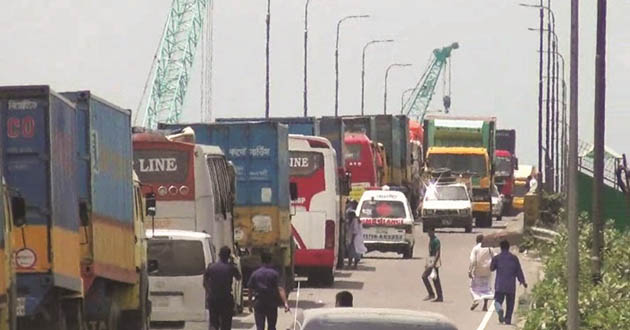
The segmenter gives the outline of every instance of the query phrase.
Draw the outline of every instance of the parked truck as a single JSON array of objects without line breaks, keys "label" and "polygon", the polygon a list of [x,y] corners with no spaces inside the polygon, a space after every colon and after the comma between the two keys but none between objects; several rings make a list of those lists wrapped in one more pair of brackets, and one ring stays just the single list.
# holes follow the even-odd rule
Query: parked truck
[{"label": "parked truck", "polygon": [[425,116],[424,125],[424,149],[426,153],[425,160],[425,173],[430,174],[433,170],[448,168],[453,173],[470,179],[472,188],[473,216],[478,227],[492,227],[492,204],[491,199],[494,180],[494,167],[493,162],[495,147],[495,127],[496,119],[492,117],[471,117],[440,115]]},{"label": "parked truck", "polygon": [[0,117],[2,121],[2,146],[4,174],[7,184],[18,191],[26,200],[26,222],[23,227],[12,231],[12,238],[15,245],[14,261],[17,268],[17,296],[15,308],[17,316],[17,329],[24,330],[78,330],[82,328],[82,304],[83,288],[81,274],[81,243],[86,241],[85,236],[80,230],[80,223],[77,184],[78,177],[76,159],[77,114],[74,104],[46,86],[19,86],[15,87],[0,87]]},{"label": "parked truck", "polygon": [[513,129],[498,129],[496,133],[495,170],[495,183],[499,191],[503,196],[504,213],[511,211],[512,207],[514,185],[515,183],[515,171],[518,170],[518,160],[515,154],[516,146],[516,131]]},{"label": "parked truck", "polygon": [[289,134],[297,134],[313,136],[320,136],[320,119],[313,117],[277,117],[263,118],[265,117],[257,118],[232,118],[228,117],[226,118],[217,118],[216,122],[220,123],[239,122],[257,122],[268,121],[280,123],[287,125],[288,127]]},{"label": "parked truck", "polygon": [[297,192],[290,194],[289,174],[288,129],[286,125],[274,122],[228,122],[209,124],[159,124],[160,129],[181,129],[188,126],[194,130],[197,143],[208,145],[215,145],[220,147],[235,167],[237,185],[236,202],[234,213],[234,237],[241,252],[241,264],[245,283],[253,271],[260,266],[260,253],[266,251],[272,253],[274,266],[280,272],[283,285],[287,291],[292,289],[294,280],[294,249],[290,216],[290,200],[297,198]]},{"label": "parked truck", "polygon": [[89,323],[105,323],[108,329],[148,329],[149,318],[148,283],[144,213],[136,211],[142,210],[141,194],[134,180],[131,132],[131,112],[110,103],[86,91],[61,93],[66,98],[75,104],[77,111],[75,142],[77,148],[76,167],[81,239],[80,244],[81,270],[84,298],[84,320]]}]

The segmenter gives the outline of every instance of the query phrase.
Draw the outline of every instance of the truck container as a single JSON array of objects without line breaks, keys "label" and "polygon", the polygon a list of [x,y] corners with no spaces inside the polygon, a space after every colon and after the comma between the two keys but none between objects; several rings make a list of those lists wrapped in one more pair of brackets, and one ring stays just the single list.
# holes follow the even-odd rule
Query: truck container
[{"label": "truck container", "polygon": [[424,118],[424,148],[426,155],[426,162],[425,166],[429,171],[441,168],[449,168],[452,172],[470,177],[472,185],[473,216],[476,220],[476,225],[482,227],[489,227],[492,223],[492,206],[491,199],[494,176],[495,129],[496,121],[495,117],[473,117],[442,115],[431,115]]},{"label": "truck container", "polygon": [[516,138],[516,131],[513,129],[500,129],[496,131],[496,147],[494,163],[495,171],[495,183],[497,186],[499,192],[503,195],[504,213],[510,213],[512,208],[513,194],[515,179],[514,173],[518,168],[518,161],[515,154]]},{"label": "truck container", "polygon": [[260,252],[269,251],[273,257],[273,262],[280,272],[285,288],[290,289],[293,284],[293,258],[292,229],[290,219],[289,204],[288,127],[282,123],[268,122],[235,122],[204,124],[158,124],[159,129],[169,130],[180,130],[189,126],[195,131],[196,143],[219,146],[234,165],[236,173],[237,190],[236,197],[234,235],[239,247],[249,250],[250,254],[240,258],[245,280],[260,264]]},{"label": "truck container", "polygon": [[374,117],[376,125],[376,142],[380,143],[384,146],[389,173],[386,176],[390,179],[384,184],[396,186],[402,186],[403,182],[403,166],[404,162],[403,155],[406,149],[406,141],[405,145],[401,144],[401,136],[403,136],[401,130],[400,121],[398,117],[391,115],[378,115]]},{"label": "truck container", "polygon": [[63,330],[80,328],[81,300],[83,290],[80,265],[81,258],[80,245],[84,240],[79,230],[80,225],[77,186],[76,109],[72,103],[46,86],[20,86],[16,87],[0,87],[0,117],[4,128],[2,138],[3,167],[7,184],[20,192],[27,202],[26,222],[23,228],[13,231],[12,238],[15,245],[15,262],[17,269],[17,292],[16,309],[18,329],[56,329]]},{"label": "truck container", "polygon": [[509,152],[513,155],[515,155],[516,139],[516,130],[512,129],[496,129],[496,150],[505,150]]},{"label": "truck container", "polygon": [[346,116],[342,117],[345,127],[345,133],[362,133],[366,135],[369,139],[375,141],[377,136],[377,132],[376,121],[374,117],[370,116]]},{"label": "truck container", "polygon": [[239,122],[266,121],[281,123],[289,126],[288,127],[289,134],[299,134],[311,136],[320,136],[320,119],[313,117],[276,117],[266,118],[262,117],[260,118],[217,118],[216,122],[220,123]]},{"label": "truck container", "polygon": [[[78,155],[77,160],[77,189],[82,219],[81,232],[85,234],[81,250],[81,267],[85,299],[84,304],[85,318],[89,321],[103,321],[120,316],[129,322],[140,325],[144,324],[145,318],[140,311],[145,302],[147,292],[138,292],[142,280],[146,280],[146,259],[137,259],[137,251],[146,245],[144,237],[144,226],[142,219],[134,216],[135,205],[131,132],[130,111],[116,106],[86,91],[65,92],[61,94],[75,104],[77,111],[77,129],[75,134]],[[142,283],[143,288],[149,287],[147,283]],[[138,231],[141,235],[136,237]]]}]

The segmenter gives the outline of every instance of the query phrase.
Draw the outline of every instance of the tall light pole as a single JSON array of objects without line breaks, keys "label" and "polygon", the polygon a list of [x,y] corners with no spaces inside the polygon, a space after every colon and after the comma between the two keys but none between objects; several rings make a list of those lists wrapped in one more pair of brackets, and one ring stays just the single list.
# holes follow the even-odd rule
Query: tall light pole
[{"label": "tall light pole", "polygon": [[380,40],[372,40],[365,44],[362,51],[362,62],[361,81],[362,85],[361,94],[361,114],[363,117],[364,113],[365,93],[365,61],[366,51],[370,45],[381,43],[390,43],[394,41],[393,39],[382,39]]},{"label": "tall light pole", "polygon": [[413,64],[405,63],[395,63],[389,65],[386,70],[384,80],[384,114],[387,114],[387,101],[388,83],[388,79],[389,73],[393,68],[398,67],[408,67],[412,65]]},{"label": "tall light pole", "polygon": [[415,90],[417,88],[413,87],[405,90],[401,93],[401,114],[403,114],[405,101],[407,99],[406,95],[411,92]]},{"label": "tall light pole", "polygon": [[304,117],[307,117],[308,113],[308,97],[307,95],[308,91],[307,87],[308,81],[307,77],[308,73],[307,66],[308,60],[308,11],[309,5],[311,0],[306,0],[304,10],[304,56],[303,71],[304,69],[303,78],[304,82],[303,93],[303,105]]},{"label": "tall light pole", "polygon": [[349,15],[351,16],[346,16],[341,19],[337,23],[336,35],[335,58],[335,117],[339,116],[338,115],[339,97],[339,50],[340,28],[342,23],[348,20],[354,19],[365,18],[369,18],[369,15]]},{"label": "tall light pole", "polygon": [[267,0],[266,26],[266,67],[265,100],[265,118],[269,118],[270,106],[270,63],[269,59],[270,51],[270,24],[271,14],[270,7],[271,3],[269,2],[272,0]]}]

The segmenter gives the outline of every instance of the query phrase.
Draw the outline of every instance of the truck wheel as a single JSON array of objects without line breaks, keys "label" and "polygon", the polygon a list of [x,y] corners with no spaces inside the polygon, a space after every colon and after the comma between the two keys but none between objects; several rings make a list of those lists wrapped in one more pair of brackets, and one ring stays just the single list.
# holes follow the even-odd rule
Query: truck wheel
[{"label": "truck wheel", "polygon": [[323,285],[327,287],[331,287],[334,283],[334,269],[332,268],[326,268],[322,270],[321,277],[321,281]]},{"label": "truck wheel", "polygon": [[472,223],[465,226],[465,232],[467,233],[471,233],[472,231]]},{"label": "truck wheel", "polygon": [[424,233],[428,232],[431,227],[427,225],[423,224],[422,226],[423,232],[426,232]]},{"label": "truck wheel", "polygon": [[403,259],[412,259],[413,257],[413,250],[414,246],[410,246],[406,247],[403,253]]}]

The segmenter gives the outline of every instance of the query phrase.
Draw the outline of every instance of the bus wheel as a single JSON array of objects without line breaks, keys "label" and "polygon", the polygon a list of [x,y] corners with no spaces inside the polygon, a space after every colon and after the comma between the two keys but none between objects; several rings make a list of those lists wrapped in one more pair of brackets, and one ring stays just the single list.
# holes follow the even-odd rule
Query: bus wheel
[{"label": "bus wheel", "polygon": [[328,287],[332,286],[334,283],[334,268],[325,268],[322,272],[321,278],[322,284]]}]

